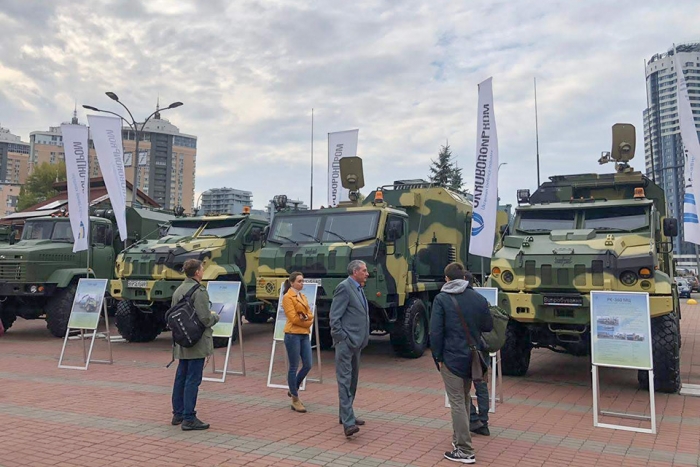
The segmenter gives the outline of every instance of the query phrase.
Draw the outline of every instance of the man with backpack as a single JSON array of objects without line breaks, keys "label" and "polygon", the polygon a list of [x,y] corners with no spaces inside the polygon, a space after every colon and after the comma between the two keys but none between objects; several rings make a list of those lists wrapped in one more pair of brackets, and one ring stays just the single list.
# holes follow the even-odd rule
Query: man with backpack
[{"label": "man with backpack", "polygon": [[471,444],[470,423],[467,402],[472,381],[481,381],[487,368],[479,349],[481,333],[493,330],[493,320],[489,310],[488,301],[472,288],[470,283],[464,279],[466,270],[461,263],[450,263],[444,270],[446,283],[433,301],[430,328],[430,340],[433,357],[440,371],[451,408],[453,431],[453,450],[443,454],[446,459],[471,465],[476,462],[473,448]]},{"label": "man with backpack", "polygon": [[206,430],[211,426],[197,418],[195,409],[199,387],[201,383],[206,358],[213,354],[213,345],[212,328],[219,320],[219,316],[210,311],[210,302],[207,290],[200,284],[204,271],[202,262],[195,259],[190,259],[184,262],[183,268],[186,278],[174,293],[172,300],[172,307],[179,305],[181,301],[189,300],[190,305],[196,313],[196,317],[203,328],[201,338],[195,342],[190,342],[188,347],[178,344],[174,337],[173,359],[179,359],[172,395],[173,416],[172,425],[182,424],[182,430],[186,431],[195,430]]}]

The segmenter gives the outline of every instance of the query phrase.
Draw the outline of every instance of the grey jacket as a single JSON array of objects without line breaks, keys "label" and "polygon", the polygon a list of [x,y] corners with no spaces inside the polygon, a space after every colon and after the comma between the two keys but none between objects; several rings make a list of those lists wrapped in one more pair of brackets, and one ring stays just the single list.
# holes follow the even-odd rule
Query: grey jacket
[{"label": "grey jacket", "polygon": [[[194,359],[205,358],[213,354],[213,335],[212,327],[218,322],[220,317],[210,311],[209,295],[205,287],[200,285],[200,287],[193,295],[193,304],[199,319],[206,328],[200,340],[192,347],[188,348],[184,348],[179,345],[174,344],[173,359]],[[188,277],[178,288],[173,295],[171,306],[177,304],[182,298],[198,281]]]},{"label": "grey jacket", "polygon": [[355,349],[361,349],[367,346],[369,338],[370,327],[369,312],[363,299],[363,292],[357,289],[357,287],[349,277],[338,285],[335,289],[330,311],[330,318],[331,334],[335,344],[345,341],[350,348]]}]

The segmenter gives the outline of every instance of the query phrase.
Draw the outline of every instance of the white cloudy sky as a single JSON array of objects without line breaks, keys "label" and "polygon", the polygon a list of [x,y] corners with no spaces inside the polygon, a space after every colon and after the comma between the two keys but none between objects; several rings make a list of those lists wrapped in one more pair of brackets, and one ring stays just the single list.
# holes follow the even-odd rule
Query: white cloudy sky
[{"label": "white cloudy sky", "polygon": [[699,40],[700,3],[696,0],[538,1],[447,1],[385,0],[345,2],[286,0],[0,0],[0,124],[27,140],[30,131],[47,128],[71,117],[74,101],[117,110],[103,93],[111,89],[141,118],[153,111],[158,94],[164,104],[179,100],[186,105],[165,115],[183,132],[199,136],[196,192],[223,185],[253,191],[255,207],[260,208],[276,193],[309,201],[311,108],[315,108],[315,206],[326,203],[327,132],[360,128],[358,153],[364,160],[368,190],[396,179],[426,177],[430,161],[447,139],[471,187],[476,140],[477,83],[492,75],[501,160],[500,190],[505,202],[515,202],[515,188],[536,188],[533,77],[537,77],[542,178],[559,173],[613,170],[596,164],[601,151],[610,149],[612,123],[633,122],[638,134],[637,168],[643,168],[642,113],[646,101],[643,61],[674,44]]}]

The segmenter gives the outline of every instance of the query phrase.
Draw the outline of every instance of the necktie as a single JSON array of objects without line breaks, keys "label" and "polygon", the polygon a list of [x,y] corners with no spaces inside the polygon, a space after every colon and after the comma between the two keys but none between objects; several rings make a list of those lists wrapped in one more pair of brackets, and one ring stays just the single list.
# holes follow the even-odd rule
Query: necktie
[{"label": "necktie", "polygon": [[368,309],[368,303],[365,295],[363,290],[361,286],[358,286],[358,290],[362,296],[365,308],[366,309]]}]

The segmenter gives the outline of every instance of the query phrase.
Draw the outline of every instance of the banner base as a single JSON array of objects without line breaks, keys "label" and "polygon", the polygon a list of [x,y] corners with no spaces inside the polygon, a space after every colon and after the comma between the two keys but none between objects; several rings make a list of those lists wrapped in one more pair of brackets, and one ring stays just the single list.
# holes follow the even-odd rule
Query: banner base
[{"label": "banner base", "polygon": [[244,355],[243,339],[241,317],[240,312],[237,312],[239,349],[241,357],[241,371],[232,370],[228,370],[229,360],[232,343],[232,336],[229,335],[224,362],[224,366],[222,370],[216,370],[215,355],[216,349],[214,349],[214,353],[211,357],[212,369],[212,374],[222,374],[221,378],[202,377],[202,381],[219,382],[224,383],[227,374],[245,376],[246,374]]},{"label": "banner base", "polygon": [[[600,391],[598,365],[592,365],[593,404],[593,423],[594,427],[599,427],[634,432],[652,434],[657,434],[656,423],[654,385],[654,374],[653,370],[648,370],[649,376],[650,415],[614,412],[601,410],[599,406]],[[651,421],[651,428],[645,428],[633,427],[622,425],[618,425],[598,422],[601,415],[636,420]]]},{"label": "banner base", "polygon": [[[110,335],[109,322],[106,304],[103,300],[103,311],[105,326],[105,331],[98,334],[100,338],[105,338],[108,348],[109,360],[92,360],[91,357],[96,337],[98,337],[97,329],[94,329],[90,338],[90,345],[88,350],[85,345],[85,329],[79,329],[80,335],[69,337],[71,329],[76,330],[75,328],[67,328],[57,368],[68,369],[87,370],[90,363],[107,364],[113,364],[113,358],[111,345],[112,339]],[[84,366],[64,365],[63,361],[67,344],[69,339],[81,339],[83,346],[83,358]]]}]

